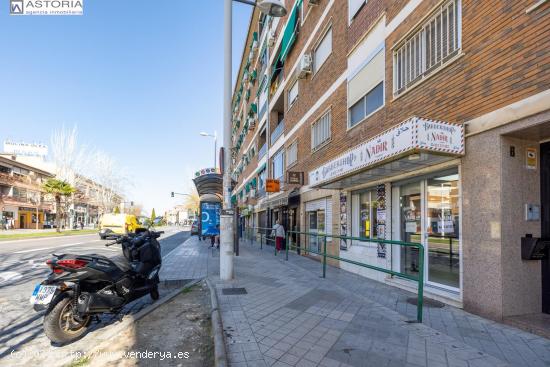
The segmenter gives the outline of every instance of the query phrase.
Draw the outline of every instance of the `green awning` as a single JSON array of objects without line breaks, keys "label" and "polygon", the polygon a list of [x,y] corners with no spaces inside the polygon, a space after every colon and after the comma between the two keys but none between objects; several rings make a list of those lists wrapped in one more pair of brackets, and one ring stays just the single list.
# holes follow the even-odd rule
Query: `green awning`
[{"label": "green awning", "polygon": [[257,186],[257,178],[255,177],[251,180],[251,185],[253,189],[254,187],[254,190]]},{"label": "green awning", "polygon": [[248,183],[245,185],[245,189],[246,193],[250,192],[250,183]]},{"label": "green awning", "polygon": [[257,77],[257,73],[256,69],[254,69],[251,74],[250,77],[250,81],[253,85]]},{"label": "green awning", "polygon": [[254,103],[253,102],[250,106],[249,113],[249,115],[251,111],[253,114],[257,114],[257,105]]},{"label": "green awning", "polygon": [[260,84],[257,89],[256,96],[258,96],[262,93],[264,92],[264,91],[267,87],[267,77],[265,74]]},{"label": "green awning", "polygon": [[263,165],[259,167],[256,171],[256,173],[259,173],[263,171],[266,167],[266,163],[263,164]]},{"label": "green awning", "polygon": [[288,18],[283,36],[281,47],[281,51],[279,55],[279,59],[284,62],[286,58],[292,47],[297,35],[297,27],[298,11],[301,4],[303,0],[298,0],[292,10]]},{"label": "green awning", "polygon": [[248,89],[245,94],[245,100],[248,101],[249,101],[251,93],[252,92]]}]

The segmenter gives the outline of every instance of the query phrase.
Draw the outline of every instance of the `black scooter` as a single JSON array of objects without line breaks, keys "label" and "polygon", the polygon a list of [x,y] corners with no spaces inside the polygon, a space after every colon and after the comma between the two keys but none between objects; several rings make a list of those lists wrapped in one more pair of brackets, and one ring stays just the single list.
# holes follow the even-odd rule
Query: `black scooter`
[{"label": "black scooter", "polygon": [[93,254],[85,255],[65,254],[59,255],[53,254],[54,257],[46,262],[52,271],[46,280],[36,286],[30,300],[35,311],[46,310],[43,323],[45,333],[52,342],[63,344],[74,341],[85,333],[94,315],[105,313],[117,313],[127,304],[148,294],[156,301],[159,297],[159,273],[162,260],[160,246],[158,239],[163,232],[145,230],[136,234],[121,237],[114,242],[105,245],[121,244],[123,255],[108,258],[102,255]]}]

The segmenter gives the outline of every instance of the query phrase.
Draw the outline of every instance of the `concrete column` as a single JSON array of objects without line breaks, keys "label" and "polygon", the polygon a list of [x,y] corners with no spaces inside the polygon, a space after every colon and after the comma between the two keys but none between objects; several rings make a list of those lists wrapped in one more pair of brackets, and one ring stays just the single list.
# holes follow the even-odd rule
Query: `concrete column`
[{"label": "concrete column", "polygon": [[233,215],[221,215],[220,220],[220,280],[229,280],[233,279],[234,274],[233,265],[234,247],[233,249]]}]

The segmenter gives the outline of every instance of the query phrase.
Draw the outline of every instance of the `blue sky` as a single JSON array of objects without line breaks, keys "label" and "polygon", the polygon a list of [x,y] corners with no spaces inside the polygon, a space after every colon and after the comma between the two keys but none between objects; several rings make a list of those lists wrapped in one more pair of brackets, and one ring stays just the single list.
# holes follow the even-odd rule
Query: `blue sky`
[{"label": "blue sky", "polygon": [[[177,199],[170,198],[170,191],[184,191],[190,186],[192,173],[201,168],[213,166],[213,139],[198,136],[201,131],[218,132],[220,146],[222,139],[223,33],[223,0],[84,0],[84,16],[8,16],[9,6],[5,5],[0,7],[0,42],[2,49],[0,64],[0,140],[8,139],[49,144],[52,131],[62,127],[78,126],[80,142],[108,152],[131,174],[134,184],[127,194],[129,200],[143,203],[147,211],[154,207],[158,213],[177,203]],[[234,75],[238,68],[252,7],[234,2],[233,9],[233,63]]]}]

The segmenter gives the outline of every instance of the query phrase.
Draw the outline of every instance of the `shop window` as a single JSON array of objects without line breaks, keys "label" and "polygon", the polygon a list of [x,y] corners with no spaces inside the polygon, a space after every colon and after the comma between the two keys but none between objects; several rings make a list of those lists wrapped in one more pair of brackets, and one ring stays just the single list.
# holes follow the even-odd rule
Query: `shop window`
[{"label": "shop window", "polygon": [[378,206],[377,197],[377,193],[374,189],[366,192],[355,194],[359,196],[358,209],[352,208],[354,215],[358,216],[357,222],[357,227],[353,229],[354,236],[369,239],[377,239],[377,210]]},{"label": "shop window", "polygon": [[399,95],[427,76],[433,70],[443,65],[459,53],[461,46],[461,0],[453,0],[443,3],[422,26],[418,31],[408,37],[402,45],[394,51],[393,62],[394,95]]}]

